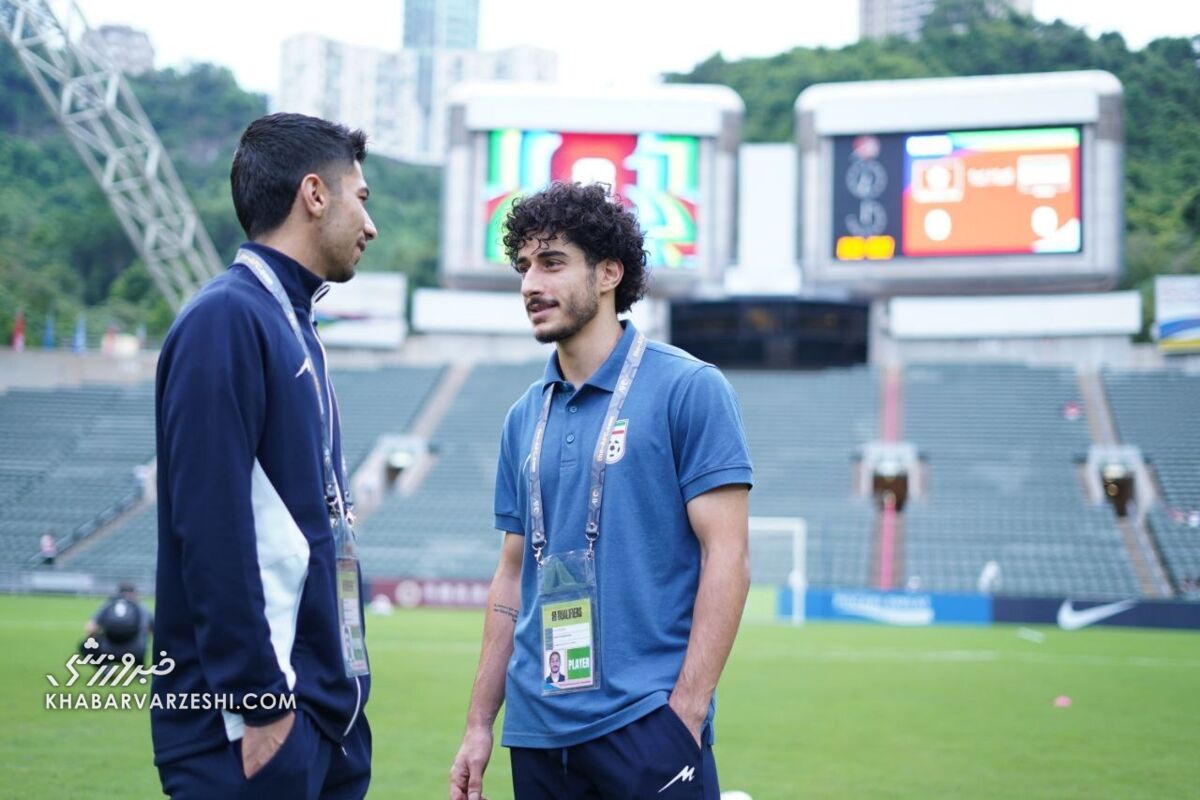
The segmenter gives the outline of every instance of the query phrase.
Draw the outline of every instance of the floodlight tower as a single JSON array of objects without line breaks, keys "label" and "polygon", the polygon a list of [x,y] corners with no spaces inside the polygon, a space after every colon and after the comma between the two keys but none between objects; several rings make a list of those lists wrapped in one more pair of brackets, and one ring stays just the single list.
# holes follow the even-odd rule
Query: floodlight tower
[{"label": "floodlight tower", "polygon": [[134,247],[172,308],[177,312],[196,289],[221,269],[220,260],[158,137],[120,71],[111,64],[107,55],[82,40],[89,26],[73,0],[0,0],[0,31],[13,46],[42,97],[104,193]]}]

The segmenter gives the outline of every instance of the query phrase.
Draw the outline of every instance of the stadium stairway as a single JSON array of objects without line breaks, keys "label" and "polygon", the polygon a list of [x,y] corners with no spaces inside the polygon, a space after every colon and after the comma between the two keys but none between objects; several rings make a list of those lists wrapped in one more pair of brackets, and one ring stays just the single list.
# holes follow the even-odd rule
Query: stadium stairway
[{"label": "stadium stairway", "polygon": [[[1147,524],[1145,514],[1140,512],[1131,517],[1117,517],[1115,521],[1143,594],[1150,597],[1170,597],[1173,593],[1158,545]],[[1118,443],[1117,429],[1100,374],[1094,369],[1081,369],[1078,374],[1084,411],[1089,424],[1093,445],[1112,446]]]},{"label": "stadium stairway", "polygon": [[1157,488],[1158,500],[1142,498],[1138,504],[1138,515],[1144,519],[1175,589],[1182,594],[1200,597],[1200,492],[1200,428],[1195,423],[1200,404],[1200,376],[1176,372],[1128,372],[1106,371],[1101,376],[1103,389],[1114,420],[1114,427],[1122,442],[1137,446],[1145,457]]},{"label": "stadium stairway", "polygon": [[[859,444],[874,437],[878,424],[878,372],[868,367],[811,373],[730,371],[725,374],[739,395],[755,467],[756,486],[751,496],[751,512],[757,517],[799,517],[808,521],[807,560],[810,585],[860,587],[868,581],[872,511],[869,501],[852,490],[853,460]],[[461,382],[435,428],[426,430],[433,452],[422,475],[410,479],[402,475],[398,486],[360,526],[364,569],[370,577],[489,579],[501,539],[494,530],[491,509],[498,436],[507,408],[542,373],[542,362],[512,365],[480,364],[461,374]]]},{"label": "stadium stairway", "polygon": [[802,518],[807,526],[806,561],[808,585],[817,588],[863,587],[870,584],[874,511],[870,499],[855,487],[855,460],[862,444],[875,439],[880,425],[880,372],[871,366],[805,372],[728,370],[725,374],[738,395],[754,465],[755,486],[750,496],[752,580],[761,581],[769,573],[755,549],[754,517]]},{"label": "stadium stairway", "polygon": [[[471,372],[470,366],[465,364],[458,364],[448,367],[442,380],[432,393],[422,412],[414,422],[411,431],[413,435],[428,441],[434,436],[439,425],[449,411]],[[426,479],[435,462],[434,458],[427,457],[422,459],[416,464],[401,475],[395,490],[405,496],[415,493]]]},{"label": "stadium stairway", "polygon": [[146,468],[154,456],[153,386],[149,384],[125,385],[106,384],[54,389],[15,389],[0,395],[0,553],[7,564],[29,565],[39,561],[39,538],[47,532],[54,536],[60,557],[74,545],[102,529],[140,501],[149,472]]},{"label": "stadium stairway", "polygon": [[[366,370],[334,369],[332,375],[343,417],[343,439],[347,463],[352,472],[365,461],[382,435],[407,432],[423,409],[445,370],[441,367],[386,366]],[[128,508],[75,550],[64,553],[55,565],[54,570],[92,576],[96,586],[115,584],[118,580],[133,579],[145,590],[152,586],[157,555],[157,505],[151,501]],[[140,412],[143,423],[149,426],[149,454],[153,455],[153,407],[151,403]],[[146,480],[152,483],[154,473],[150,471]]]},{"label": "stadium stairway", "polygon": [[[905,587],[914,575],[924,591],[974,591],[982,565],[993,559],[1003,565],[1002,593],[1103,598],[1150,595],[1131,546],[1138,532],[1126,530],[1108,505],[1092,505],[1080,491],[1079,457],[1093,444],[1121,440],[1142,447],[1158,481],[1163,506],[1145,509],[1144,525],[1176,587],[1200,574],[1200,434],[1192,423],[1200,390],[1200,377],[1157,373],[1117,373],[1082,378],[1072,370],[996,365],[914,365],[897,372],[861,367],[805,372],[726,371],[739,395],[757,474],[750,507],[754,516],[803,518],[808,524],[808,583],[815,588]],[[433,447],[421,471],[408,471],[360,526],[366,572],[374,577],[489,578],[500,539],[492,529],[491,506],[498,433],[508,407],[542,371],[542,362],[334,371],[346,425],[347,459],[367,470],[384,433],[421,434]],[[27,535],[28,521],[12,513],[37,478],[38,513],[86,517],[103,534],[61,559],[57,568],[114,578],[153,575],[156,507],[135,502],[97,514],[121,494],[105,482],[121,477],[123,488],[153,450],[151,389],[123,387],[116,401],[111,387],[0,394],[0,535],[17,522]],[[927,458],[918,469],[928,492],[911,498],[886,529],[856,463],[864,442],[912,440]],[[10,567],[36,554],[36,537],[23,536],[3,556]],[[107,487],[100,502],[74,485]]]},{"label": "stadium stairway", "polygon": [[[903,558],[905,531],[905,519],[893,498],[885,496],[878,505],[873,531],[871,576],[875,587],[882,590],[892,590],[903,576]],[[880,387],[881,440],[886,443],[899,443],[903,437],[903,380],[901,370],[897,367],[886,368]]]},{"label": "stadium stairway", "polygon": [[918,446],[927,466],[929,492],[905,505],[904,577],[928,591],[975,592],[980,572],[992,560],[1002,568],[998,593],[1086,598],[1131,597],[1144,593],[1111,506],[1093,504],[1083,496],[1077,465],[1093,441],[1080,401],[1081,387],[1075,371],[1004,364],[910,364],[904,371],[904,425],[906,438]]},{"label": "stadium stairway", "polygon": [[500,433],[508,408],[542,374],[544,362],[532,362],[521,364],[478,364],[449,373],[437,393],[439,409],[433,410],[421,421],[430,443],[431,456],[419,480],[401,478],[402,489],[387,494],[377,508],[359,523],[359,538],[363,569],[368,578],[420,578],[489,579],[495,568],[501,539],[493,526],[493,491]]}]

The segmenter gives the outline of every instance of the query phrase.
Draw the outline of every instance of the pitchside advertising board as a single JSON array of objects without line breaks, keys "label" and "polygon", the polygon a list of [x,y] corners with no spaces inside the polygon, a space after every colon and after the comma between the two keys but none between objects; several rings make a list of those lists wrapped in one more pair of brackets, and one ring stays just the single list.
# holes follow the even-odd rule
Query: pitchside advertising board
[{"label": "pitchside advertising board", "polygon": [[1160,276],[1155,278],[1156,339],[1161,350],[1167,353],[1200,353],[1200,275]]},{"label": "pitchside advertising board", "polygon": [[[1097,625],[1104,626],[1159,628],[1200,631],[1200,602],[1166,601],[1134,599],[1086,600],[1074,598],[1027,598],[973,594],[893,592],[849,588],[845,589],[806,589],[803,615],[806,620],[889,625],[901,627],[925,627],[937,625],[984,625],[1001,624],[1054,625],[1067,632]],[[468,579],[379,578],[368,581],[366,594],[374,601],[383,596],[390,604],[401,608],[432,607],[480,608],[486,605],[489,586],[488,581]],[[790,587],[780,585],[776,594],[776,615],[781,622],[792,622],[795,608]]]},{"label": "pitchside advertising board", "polygon": [[450,147],[447,158],[443,202],[442,277],[447,286],[508,289],[518,284],[502,243],[504,221],[515,200],[559,180],[604,184],[636,213],[644,231],[654,293],[670,295],[688,294],[695,285],[719,281],[732,260],[734,240],[736,164],[743,105],[739,97],[725,86],[661,86],[638,91],[579,93],[545,85],[469,84],[456,87],[450,103]]},{"label": "pitchside advertising board", "polygon": [[[1130,599],[1097,601],[1068,598],[1027,598],[972,594],[897,592],[852,589],[830,590],[810,589],[805,592],[805,618],[810,620],[885,624],[902,627],[923,627],[939,625],[1043,624],[1071,631],[1095,625],[1200,630],[1200,603]],[[783,621],[791,618],[793,605],[790,588],[782,587],[777,592],[777,615]]]},{"label": "pitchside advertising board", "polygon": [[349,282],[331,284],[328,293],[315,307],[323,341],[326,346],[353,349],[394,349],[402,346],[407,334],[406,311],[407,276],[398,272],[362,272]]},{"label": "pitchside advertising board", "polygon": [[1122,227],[1121,88],[1116,78],[1104,71],[816,85],[802,93],[796,103],[796,126],[800,156],[800,249],[806,281],[871,294],[1019,291],[1110,288],[1119,277]]}]

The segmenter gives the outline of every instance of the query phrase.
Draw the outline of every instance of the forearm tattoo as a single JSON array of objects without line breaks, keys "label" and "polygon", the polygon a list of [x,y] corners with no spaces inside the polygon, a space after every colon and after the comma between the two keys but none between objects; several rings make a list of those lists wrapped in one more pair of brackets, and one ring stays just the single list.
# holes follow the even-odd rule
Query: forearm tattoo
[{"label": "forearm tattoo", "polygon": [[495,612],[507,616],[515,623],[518,617],[518,610],[508,606],[500,604],[493,604],[493,611]]}]

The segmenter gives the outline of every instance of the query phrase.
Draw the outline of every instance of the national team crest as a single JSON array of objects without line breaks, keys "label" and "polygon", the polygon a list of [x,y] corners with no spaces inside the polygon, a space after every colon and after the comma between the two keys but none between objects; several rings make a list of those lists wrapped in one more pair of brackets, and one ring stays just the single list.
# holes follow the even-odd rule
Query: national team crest
[{"label": "national team crest", "polygon": [[615,422],[610,432],[606,456],[606,464],[614,464],[621,461],[625,454],[628,425],[629,419],[623,419]]}]

